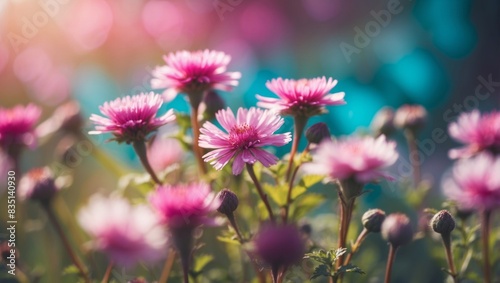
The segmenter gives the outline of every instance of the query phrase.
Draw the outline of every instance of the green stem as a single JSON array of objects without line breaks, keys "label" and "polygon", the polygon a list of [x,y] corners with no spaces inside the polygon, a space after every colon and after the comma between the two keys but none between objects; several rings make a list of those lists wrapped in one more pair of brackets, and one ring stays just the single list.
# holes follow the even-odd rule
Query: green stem
[{"label": "green stem", "polygon": [[491,283],[491,271],[489,253],[489,239],[490,225],[491,211],[487,210],[485,210],[482,214],[481,220],[482,220],[481,226],[482,238],[483,260],[484,282],[487,283]]},{"label": "green stem", "polygon": [[248,172],[257,189],[259,195],[261,199],[264,203],[267,209],[269,214],[270,219],[274,224],[275,220],[274,215],[266,194],[264,192],[261,185],[256,176],[253,167],[253,165],[247,163],[246,166]]},{"label": "green stem", "polygon": [[109,281],[112,269],[113,269],[114,264],[112,261],[109,263],[104,276],[101,282],[102,283],[108,283]]},{"label": "green stem", "polygon": [[386,268],[385,281],[383,282],[388,283],[390,283],[391,279],[392,268],[394,260],[396,255],[397,249],[397,247],[395,247],[391,244],[390,246],[387,263]]},{"label": "green stem", "polygon": [[356,241],[352,247],[352,249],[350,253],[348,255],[346,259],[344,264],[347,265],[351,260],[353,256],[358,250],[361,245],[366,238],[368,236],[369,232],[365,227],[359,235]]},{"label": "green stem", "polygon": [[193,148],[193,152],[197,161],[198,167],[201,174],[205,175],[207,172],[207,170],[205,166],[205,161],[204,163],[202,155],[203,157],[202,149],[200,148],[198,142],[199,144],[200,128],[198,119],[199,107],[199,103],[196,105],[192,105],[195,103],[191,103],[191,123],[193,134],[193,140],[192,144]]},{"label": "green stem", "polygon": [[[291,199],[293,188],[294,182],[299,169],[302,164],[301,162],[294,170],[291,178],[289,182],[289,186],[287,195],[287,199],[286,204],[284,208],[283,222],[286,224],[288,219],[290,206],[292,201]],[[305,149],[302,153],[301,155],[302,157],[309,152],[310,146],[309,142],[307,146]]]},{"label": "green stem", "polygon": [[451,250],[451,237],[450,233],[446,233],[448,234],[441,234],[442,238],[443,244],[445,248],[446,255],[449,269],[454,282],[454,283],[458,283],[459,282],[458,277],[458,275],[456,271]]},{"label": "green stem", "polygon": [[61,240],[64,247],[66,251],[70,257],[73,263],[86,283],[90,283],[91,280],[87,272],[85,267],[76,254],[73,250],[70,243],[63,230],[52,208],[50,203],[42,203],[42,206],[46,212],[48,217],[55,229]]},{"label": "green stem", "polygon": [[286,173],[286,180],[290,180],[290,174],[291,174],[294,161],[294,157],[298,149],[298,145],[299,145],[302,134],[308,119],[309,118],[300,116],[294,118],[294,134],[291,151],[290,154],[288,166]]},{"label": "green stem", "polygon": [[151,166],[148,160],[145,142],[143,141],[136,141],[134,142],[133,143],[133,147],[141,162],[146,171],[148,172],[151,177],[153,181],[159,185],[163,184],[162,183],[159,179],[154,171]]}]

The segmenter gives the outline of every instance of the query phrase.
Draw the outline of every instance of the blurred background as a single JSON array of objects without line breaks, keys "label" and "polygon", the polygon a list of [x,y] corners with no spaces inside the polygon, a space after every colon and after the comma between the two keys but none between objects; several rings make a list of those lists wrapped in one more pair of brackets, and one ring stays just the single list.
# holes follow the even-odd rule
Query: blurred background
[{"label": "blurred background", "polygon": [[[216,49],[232,55],[228,70],[242,72],[241,84],[230,93],[221,93],[229,107],[250,107],[256,104],[255,94],[272,96],[265,86],[265,81],[278,77],[290,78],[333,77],[339,81],[334,90],[346,92],[346,105],[330,108],[328,113],[309,122],[326,121],[334,135],[345,135],[366,130],[376,112],[385,105],[395,108],[407,103],[423,105],[429,113],[429,121],[418,137],[421,147],[424,177],[433,183],[432,194],[439,195],[440,180],[451,164],[446,152],[456,145],[447,134],[447,125],[461,112],[478,108],[484,111],[498,109],[500,98],[500,2],[495,0],[474,1],[468,0],[374,0],[370,1],[310,0],[285,1],[253,0],[179,0],[172,1],[110,0],[72,1],[68,0],[0,0],[0,107],[8,107],[31,102],[43,107],[42,118],[48,118],[60,104],[72,100],[79,102],[83,117],[88,118],[103,102],[122,96],[150,90],[151,69],[164,64],[162,55],[179,50]],[[111,191],[116,184],[116,176],[109,174],[92,158],[83,158],[73,176],[75,186],[80,189],[66,193],[69,215],[93,192],[101,188]],[[52,245],[51,239],[45,234],[31,234],[20,235],[28,265],[58,270],[59,259],[52,257],[53,267],[38,263],[46,258],[46,249],[33,240],[34,235],[43,235],[41,242]],[[130,168],[141,168],[131,148],[96,138],[95,144]],[[52,162],[57,143],[53,142],[23,155],[21,168],[25,170]],[[397,195],[397,188],[389,186],[372,194],[366,201],[379,203],[382,195]],[[432,267],[427,278],[411,282],[443,282],[443,275],[438,267]],[[187,112],[188,107],[183,97],[179,96],[165,107]],[[409,177],[403,160],[393,168],[398,177]],[[399,151],[403,157],[407,156],[407,149],[401,134],[392,137],[400,142]],[[435,131],[444,131],[445,138],[435,139]],[[292,130],[292,120],[287,120],[283,130]],[[429,268],[432,263],[419,266],[413,261],[414,269]],[[396,282],[410,282],[396,275]],[[283,147],[279,153],[289,152],[289,147]],[[396,204],[385,211],[397,210]],[[85,133],[91,127],[87,121]]]}]

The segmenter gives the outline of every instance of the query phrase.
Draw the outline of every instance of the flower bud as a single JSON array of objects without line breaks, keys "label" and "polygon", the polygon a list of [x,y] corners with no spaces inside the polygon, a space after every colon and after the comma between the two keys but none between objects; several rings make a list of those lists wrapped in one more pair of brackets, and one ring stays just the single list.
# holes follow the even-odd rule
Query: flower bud
[{"label": "flower bud", "polygon": [[425,124],[427,117],[427,112],[423,106],[419,105],[402,105],[396,112],[394,118],[394,123],[397,128],[404,129],[408,129],[414,131],[421,129]]},{"label": "flower bud", "polygon": [[56,185],[52,173],[49,168],[45,167],[33,169],[27,173],[21,179],[19,185],[19,197],[24,200],[28,199],[40,201],[44,203],[48,203],[55,195],[59,189]]},{"label": "flower bud", "polygon": [[379,209],[372,209],[365,212],[362,217],[362,222],[364,227],[370,232],[372,232],[377,233],[381,231],[381,227],[386,217],[385,212]]},{"label": "flower bud", "polygon": [[305,134],[308,141],[309,142],[313,144],[318,144],[325,139],[330,139],[331,135],[327,125],[322,122],[320,122],[313,125],[308,129],[307,130]]},{"label": "flower bud", "polygon": [[450,213],[446,210],[442,210],[437,213],[434,216],[431,220],[431,226],[433,230],[437,233],[442,234],[448,234],[452,232],[455,228],[456,224],[454,219]]},{"label": "flower bud", "polygon": [[371,123],[370,127],[376,136],[378,136],[383,135],[388,136],[394,132],[395,131],[394,120],[394,111],[392,108],[388,107],[383,107],[377,112],[371,122]]},{"label": "flower bud", "polygon": [[210,120],[214,118],[215,118],[215,114],[220,110],[224,109],[226,106],[225,102],[220,96],[217,92],[216,92],[212,90],[207,92],[200,107],[202,111],[199,112],[201,112],[203,116],[202,118],[206,120]]},{"label": "flower bud", "polygon": [[382,237],[390,243],[394,247],[398,247],[407,244],[411,242],[413,237],[413,230],[409,219],[406,215],[399,213],[394,213],[387,216],[382,225],[381,229]]},{"label": "flower bud", "polygon": [[254,241],[257,255],[267,264],[273,269],[276,269],[280,267],[286,267],[300,261],[305,253],[305,243],[299,230],[295,226],[289,225],[280,226],[272,225],[270,226],[264,226],[255,237]]},{"label": "flower bud", "polygon": [[217,196],[220,201],[220,205],[217,211],[223,214],[228,215],[232,215],[233,213],[237,208],[239,204],[239,202],[238,198],[235,193],[228,189],[224,189],[219,192]]}]

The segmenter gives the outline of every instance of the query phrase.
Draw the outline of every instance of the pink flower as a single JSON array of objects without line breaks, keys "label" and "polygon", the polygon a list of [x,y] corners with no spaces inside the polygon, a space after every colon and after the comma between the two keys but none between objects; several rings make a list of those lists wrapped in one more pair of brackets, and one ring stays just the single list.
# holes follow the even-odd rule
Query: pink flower
[{"label": "pink flower", "polygon": [[151,205],[160,217],[162,222],[172,229],[184,227],[196,227],[203,224],[210,225],[215,225],[216,223],[213,218],[208,217],[208,214],[216,210],[219,206],[220,202],[211,191],[209,185],[202,183],[191,183],[193,184],[171,185],[167,185],[161,186],[149,196],[149,201]]},{"label": "pink flower", "polygon": [[289,225],[283,226],[264,226],[256,236],[254,242],[255,242],[256,254],[267,264],[273,269],[276,269],[298,263],[302,258],[305,252],[305,244],[301,234],[295,226]]},{"label": "pink flower", "polygon": [[181,161],[183,156],[183,150],[181,145],[179,141],[173,138],[161,137],[156,137],[147,151],[148,160],[151,166],[156,172],[160,172],[165,170],[169,167]]},{"label": "pink flower", "polygon": [[495,157],[488,153],[483,153],[470,159],[462,160],[456,163],[453,169],[453,177],[448,179],[443,184],[443,191],[448,198],[457,202],[458,206],[462,209],[485,210],[491,210],[500,207],[500,157]]},{"label": "pink flower", "polygon": [[226,72],[226,68],[232,57],[222,52],[206,50],[194,52],[181,51],[164,56],[166,65],[157,68],[152,72],[153,78],[151,82],[152,89],[161,89],[166,88],[163,94],[166,101],[172,100],[178,93],[195,94],[203,93],[204,91],[216,89],[227,91],[238,85],[238,80],[242,75],[238,72]]},{"label": "pink flower", "polygon": [[91,115],[90,119],[96,126],[94,131],[90,131],[89,134],[100,134],[109,132],[113,134],[115,141],[131,143],[135,141],[144,141],[149,134],[162,126],[176,119],[171,108],[167,113],[160,117],[155,117],[163,102],[160,95],[151,92],[147,94],[143,93],[139,95],[132,96],[127,96],[123,98],[118,98],[99,107],[101,113],[108,117],[108,118],[93,114]]},{"label": "pink flower", "polygon": [[107,198],[100,195],[95,195],[90,198],[89,204],[78,213],[78,220],[83,229],[94,238],[92,242],[94,248],[107,254],[111,260],[124,267],[132,267],[140,261],[154,262],[165,256],[166,249],[166,235],[164,230],[159,223],[157,215],[144,205],[132,206],[124,199],[120,197],[113,197]]},{"label": "pink flower", "polygon": [[40,116],[41,112],[40,108],[32,104],[25,106],[21,106],[19,105],[9,109],[4,108],[0,108],[0,148],[6,153],[12,156],[17,156],[23,147],[28,147],[33,148],[36,143],[36,136],[34,133],[34,127]]},{"label": "pink flower", "polygon": [[377,138],[369,137],[350,137],[342,140],[328,141],[322,142],[313,156],[313,163],[307,166],[308,172],[315,174],[323,174],[328,176],[333,179],[337,179],[342,181],[352,178],[361,183],[367,183],[375,180],[381,177],[386,178],[390,178],[383,170],[394,163],[398,157],[396,150],[396,143],[391,141],[387,142],[385,136],[382,135]]},{"label": "pink flower", "polygon": [[260,101],[257,105],[261,107],[271,109],[286,115],[310,117],[325,112],[325,106],[334,105],[340,105],[345,104],[344,96],[344,92],[334,93],[329,93],[338,82],[330,77],[327,81],[325,77],[320,78],[293,80],[280,78],[271,80],[266,83],[267,88],[276,94],[280,98],[272,98],[256,95]]},{"label": "pink flower", "polygon": [[464,113],[460,115],[457,122],[450,124],[449,129],[450,135],[455,139],[468,145],[458,149],[453,149],[449,151],[449,157],[453,159],[458,158],[468,158],[482,151],[489,151],[496,154],[500,153],[500,111],[495,111],[487,114],[481,115],[477,109],[469,113]]},{"label": "pink flower", "polygon": [[274,134],[284,123],[283,118],[267,110],[262,110],[253,107],[249,109],[239,108],[236,118],[230,108],[219,111],[216,115],[217,120],[225,130],[225,133],[210,122],[206,122],[202,128],[199,143],[200,147],[204,148],[215,149],[204,155],[205,162],[209,162],[219,171],[234,157],[233,167],[232,171],[235,176],[242,172],[245,163],[253,164],[257,161],[261,162],[264,166],[268,167],[277,163],[278,159],[276,156],[262,149],[265,146],[282,146],[291,141],[291,133],[278,134]]}]

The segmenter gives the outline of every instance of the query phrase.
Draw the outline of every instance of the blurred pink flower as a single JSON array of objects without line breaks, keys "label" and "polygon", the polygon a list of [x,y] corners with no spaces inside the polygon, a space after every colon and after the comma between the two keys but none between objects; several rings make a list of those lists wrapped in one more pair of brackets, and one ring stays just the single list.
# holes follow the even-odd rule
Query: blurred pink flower
[{"label": "blurred pink flower", "polygon": [[278,158],[274,155],[262,149],[261,147],[268,146],[283,146],[291,141],[291,133],[278,134],[274,134],[284,123],[283,118],[278,115],[267,110],[263,110],[253,107],[249,109],[239,108],[236,118],[231,109],[221,110],[216,114],[216,118],[226,132],[222,131],[210,122],[206,122],[201,129],[201,133],[199,142],[199,146],[203,148],[215,149],[204,155],[205,162],[209,162],[219,171],[234,157],[232,172],[235,176],[242,172],[245,163],[252,164],[258,161],[267,167],[276,164]]},{"label": "blurred pink flower", "polygon": [[[231,59],[231,57],[222,52],[206,50],[194,52],[181,51],[164,56],[166,65],[158,67],[152,71],[153,78],[151,82],[152,89],[166,89],[163,94],[166,101],[170,101],[179,93],[184,93],[190,95],[197,95],[211,89],[217,89],[227,91],[238,85],[238,80],[242,75],[238,72],[226,72],[227,65]],[[199,97],[200,101],[203,97]]]},{"label": "blurred pink flower", "polygon": [[396,150],[396,143],[389,141],[389,143],[383,135],[377,138],[369,137],[350,137],[342,140],[328,141],[322,142],[317,150],[313,155],[313,163],[307,166],[307,170],[313,174],[324,174],[333,179],[346,180],[352,178],[361,183],[367,183],[375,180],[379,178],[390,178],[383,170],[394,163],[398,157]]},{"label": "blurred pink flower", "polygon": [[256,236],[254,241],[256,254],[267,264],[274,270],[277,270],[282,267],[287,267],[290,265],[300,262],[305,252],[305,244],[301,234],[296,227],[291,225],[279,226],[273,226],[269,225],[262,228]]},{"label": "blurred pink flower", "polygon": [[475,157],[459,161],[455,165],[453,169],[453,177],[446,180],[443,184],[443,191],[448,198],[457,202],[460,209],[489,210],[500,207],[500,157],[495,157],[488,153],[482,153]]},{"label": "blurred pink flower", "polygon": [[276,94],[280,98],[271,98],[258,95],[256,97],[260,100],[257,105],[261,107],[266,108],[280,112],[285,115],[300,116],[308,117],[320,114],[325,112],[325,106],[334,105],[340,105],[345,104],[344,96],[344,92],[334,93],[329,93],[338,82],[330,77],[327,81],[325,77],[320,78],[293,80],[280,78],[271,80],[266,83],[267,88]]},{"label": "blurred pink flower", "polygon": [[96,126],[94,131],[90,131],[89,134],[100,134],[108,132],[113,134],[116,141],[130,143],[136,141],[144,141],[149,134],[162,126],[176,119],[171,108],[167,113],[160,117],[155,116],[162,105],[163,101],[160,95],[151,92],[147,94],[143,93],[133,96],[127,96],[123,98],[118,98],[99,107],[102,114],[106,115],[109,119],[95,114],[91,115],[90,119]]},{"label": "blurred pink flower", "polygon": [[449,129],[450,135],[455,139],[468,145],[458,149],[453,149],[449,151],[449,157],[453,159],[458,158],[467,158],[483,151],[489,151],[496,154],[500,153],[500,111],[495,111],[482,115],[477,109],[469,113],[465,113],[461,114],[456,122],[450,124]]},{"label": "blurred pink flower", "polygon": [[50,71],[53,67],[53,63],[47,52],[43,48],[36,46],[32,47],[28,47],[20,52],[15,58],[13,64],[13,69],[14,73],[19,80],[25,83],[29,82],[33,82],[38,79],[42,77],[45,73]]},{"label": "blurred pink flower", "polygon": [[218,223],[213,219],[209,217],[208,214],[215,211],[220,205],[220,200],[212,193],[209,184],[201,183],[196,183],[176,185],[169,185],[159,186],[156,191],[149,195],[149,201],[151,205],[160,217],[162,222],[172,229],[187,227],[188,228],[194,228],[202,224],[209,225],[214,225]]},{"label": "blurred pink flower", "polygon": [[1,42],[0,43],[0,73],[2,73],[2,72],[6,66],[9,60],[9,49],[7,45]]},{"label": "blurred pink flower", "polygon": [[149,209],[146,205],[131,206],[128,201],[120,197],[111,197],[107,198],[100,195],[95,195],[91,197],[87,206],[80,210],[78,214],[78,220],[82,228],[93,237],[92,247],[107,254],[113,262],[121,266],[129,268],[135,266],[139,261],[154,262],[164,257],[167,250],[166,243],[167,236],[155,213]]},{"label": "blurred pink flower", "polygon": [[170,166],[181,161],[183,156],[183,150],[181,145],[179,141],[173,138],[157,137],[152,143],[147,152],[148,159],[151,166],[156,172],[160,172],[166,169]]},{"label": "blurred pink flower", "polygon": [[34,132],[34,127],[40,117],[41,109],[33,104],[30,104],[26,106],[19,105],[9,109],[5,108],[0,108],[0,147],[5,153],[15,157],[19,154],[21,149],[26,146],[32,148],[36,145],[36,138]]}]

